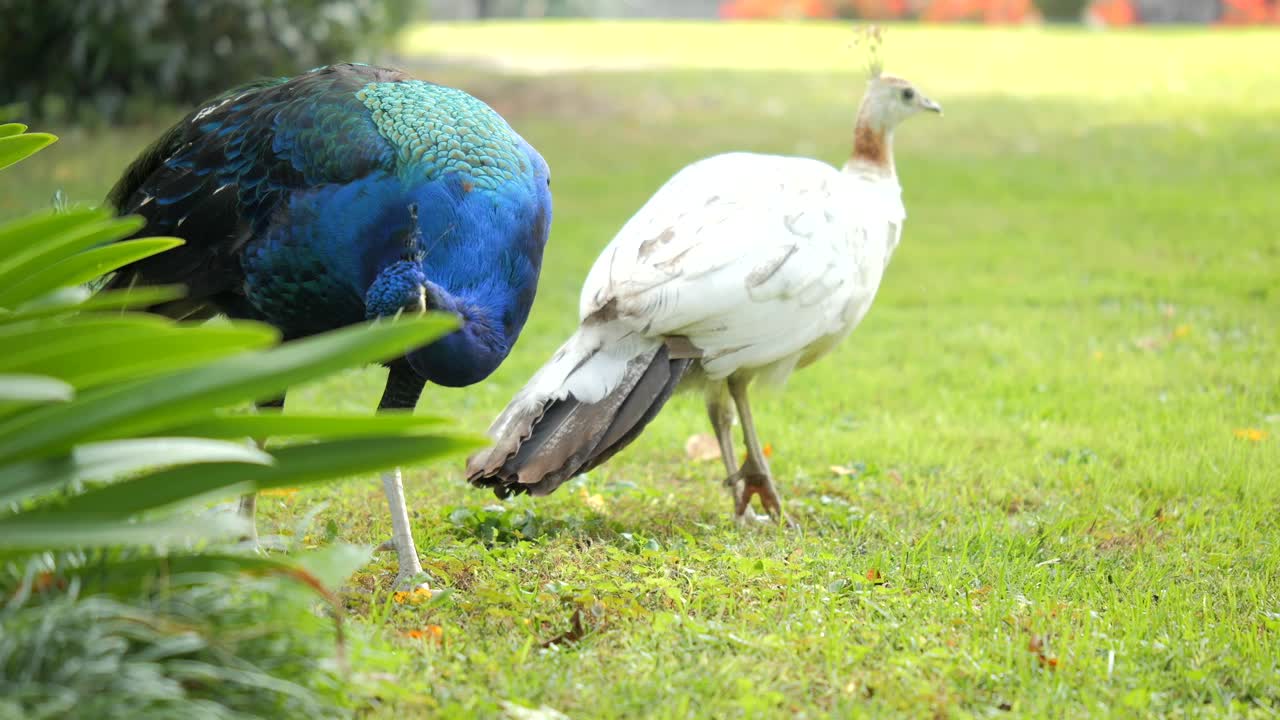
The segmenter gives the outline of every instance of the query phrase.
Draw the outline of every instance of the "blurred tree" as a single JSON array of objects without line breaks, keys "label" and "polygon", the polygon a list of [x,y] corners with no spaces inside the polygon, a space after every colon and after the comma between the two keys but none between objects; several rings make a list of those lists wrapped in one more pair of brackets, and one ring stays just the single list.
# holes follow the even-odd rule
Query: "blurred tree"
[{"label": "blurred tree", "polygon": [[20,103],[22,116],[115,122],[142,114],[158,102],[195,103],[237,83],[263,76],[293,74],[331,62],[377,59],[372,53],[404,22],[413,0],[93,0],[0,0],[0,100]]}]

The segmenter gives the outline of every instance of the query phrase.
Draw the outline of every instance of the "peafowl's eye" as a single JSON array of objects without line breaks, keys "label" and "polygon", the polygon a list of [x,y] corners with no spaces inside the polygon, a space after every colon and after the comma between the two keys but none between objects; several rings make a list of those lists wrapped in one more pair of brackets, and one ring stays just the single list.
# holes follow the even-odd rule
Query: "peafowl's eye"
[{"label": "peafowl's eye", "polygon": [[915,94],[914,90],[910,88],[905,88],[907,89],[902,90],[901,96],[903,100],[907,102],[911,102],[915,98]]}]

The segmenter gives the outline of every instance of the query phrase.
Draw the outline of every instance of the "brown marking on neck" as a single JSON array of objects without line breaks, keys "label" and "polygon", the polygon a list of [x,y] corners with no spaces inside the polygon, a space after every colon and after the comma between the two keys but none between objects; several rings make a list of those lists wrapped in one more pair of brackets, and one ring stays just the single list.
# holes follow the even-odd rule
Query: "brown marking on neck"
[{"label": "brown marking on neck", "polygon": [[891,169],[891,161],[884,131],[871,127],[868,123],[859,122],[855,129],[855,139],[852,159],[890,172]]}]

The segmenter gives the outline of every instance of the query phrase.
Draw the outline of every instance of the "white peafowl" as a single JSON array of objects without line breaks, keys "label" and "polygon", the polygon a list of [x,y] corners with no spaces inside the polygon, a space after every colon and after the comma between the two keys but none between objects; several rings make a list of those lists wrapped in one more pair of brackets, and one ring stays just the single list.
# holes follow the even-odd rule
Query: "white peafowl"
[{"label": "white peafowl", "polygon": [[[751,381],[778,382],[830,352],[867,314],[901,234],[905,213],[892,153],[893,129],[918,112],[942,113],[940,107],[905,80],[880,74],[875,66],[857,117],[852,155],[840,170],[813,159],[742,153],[723,154],[699,161],[678,172],[629,220],[597,260],[587,278],[580,300],[580,327],[505,408],[488,431],[494,445],[469,459],[467,473],[473,485],[492,487],[500,497],[523,492],[544,496],[570,478],[601,464],[636,438],[678,386],[702,388],[724,464],[737,520],[755,518],[750,506],[755,495],[772,518],[787,522],[755,429],[747,392]],[[731,397],[741,423],[748,455],[740,468],[733,449]]]}]

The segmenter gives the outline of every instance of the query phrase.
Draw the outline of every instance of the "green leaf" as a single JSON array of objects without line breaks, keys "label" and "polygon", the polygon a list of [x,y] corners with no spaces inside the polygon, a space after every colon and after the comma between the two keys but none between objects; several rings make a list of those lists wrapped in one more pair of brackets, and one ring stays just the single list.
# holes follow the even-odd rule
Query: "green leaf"
[{"label": "green leaf", "polygon": [[447,419],[436,417],[415,415],[410,412],[383,412],[370,416],[320,415],[286,415],[281,412],[263,409],[255,413],[220,413],[212,417],[169,429],[175,435],[221,438],[313,437],[318,438],[351,437],[377,435],[413,434],[439,427]]},{"label": "green leaf", "polygon": [[20,123],[8,123],[4,124],[0,124],[0,138],[8,137],[24,133],[28,128],[28,126]]},{"label": "green leaf", "polygon": [[172,320],[145,313],[121,314],[115,315],[82,315],[52,320],[16,322],[0,326],[0,346],[16,348],[21,350],[0,357],[0,370],[41,363],[46,359],[80,348],[91,349],[95,343],[114,338],[123,338],[127,341],[163,332],[176,324]]},{"label": "green leaf", "polygon": [[0,255],[0,289],[24,280],[39,270],[89,248],[123,239],[141,229],[145,223],[142,218],[134,216],[119,218],[97,219],[87,218],[60,233],[39,237],[38,241],[14,250],[10,255]]},{"label": "green leaf", "polygon": [[0,504],[24,500],[78,483],[105,481],[148,469],[206,463],[272,464],[272,456],[247,444],[192,437],[172,437],[117,440],[78,446],[67,456],[22,462],[0,467]]},{"label": "green leaf", "polygon": [[74,395],[74,388],[58,378],[33,374],[0,374],[0,402],[41,403],[64,402],[70,401]]},{"label": "green leaf", "polygon": [[317,579],[326,588],[335,592],[360,568],[369,562],[375,547],[341,543],[337,543],[327,547],[299,554],[295,559],[298,565]]},{"label": "green leaf", "polygon": [[165,587],[199,584],[208,580],[208,574],[260,573],[293,574],[297,564],[289,557],[248,554],[202,553],[197,555],[173,554],[157,557],[143,557],[124,560],[113,560],[108,564],[94,564],[67,571],[80,579],[85,593],[104,593],[136,598],[139,589],[162,580]]},{"label": "green leaf", "polygon": [[181,239],[156,237],[119,242],[82,252],[43,268],[7,287],[0,287],[0,306],[12,307],[28,300],[42,296],[60,287],[81,284],[136,261],[176,247],[183,243]]},{"label": "green leaf", "polygon": [[97,513],[104,516],[127,516],[217,494],[299,486],[416,463],[485,446],[486,440],[465,436],[396,436],[351,439],[285,447],[272,451],[277,463],[271,466],[207,465],[178,468],[124,481],[71,498],[59,511],[71,513]]},{"label": "green leaf", "polygon": [[185,288],[179,285],[143,286],[94,294],[85,287],[67,288],[26,304],[11,313],[0,308],[0,325],[12,322],[19,322],[50,317],[66,313],[111,311],[150,306],[179,299],[185,295]]},{"label": "green leaf", "polygon": [[35,213],[16,220],[0,224],[0,257],[7,258],[24,249],[40,245],[49,238],[59,236],[87,223],[106,220],[112,217],[107,210],[78,208],[64,213],[51,210]]},{"label": "green leaf", "polygon": [[0,138],[0,170],[28,157],[56,141],[57,137],[46,133],[31,133],[29,134],[12,134]]},{"label": "green leaf", "polygon": [[248,531],[248,525],[243,519],[230,513],[204,513],[196,523],[192,518],[178,516],[146,521],[137,521],[90,512],[78,513],[57,512],[53,513],[32,513],[0,520],[0,556],[52,550],[115,545],[167,544],[204,539],[230,538]]},{"label": "green leaf", "polygon": [[0,357],[0,372],[37,372],[58,377],[79,388],[112,380],[179,368],[246,350],[268,347],[278,340],[278,331],[264,324],[250,322],[220,323],[178,323],[158,316],[140,313],[115,315],[86,314],[52,321],[44,320],[0,325],[0,345],[22,349]]},{"label": "green leaf", "polygon": [[22,458],[46,457],[65,452],[76,443],[151,433],[208,416],[208,408],[276,397],[290,387],[354,365],[388,359],[427,343],[457,326],[456,318],[438,313],[350,327],[287,344],[269,351],[242,354],[186,370],[86,391],[76,402],[62,407],[46,406],[0,421],[0,463]]},{"label": "green leaf", "polygon": [[278,340],[278,332],[269,326],[251,322],[239,321],[234,323],[225,323],[152,329],[112,336],[91,338],[81,342],[75,336],[62,338],[50,348],[42,348],[31,354],[38,357],[17,356],[11,359],[16,368],[38,367],[43,371],[61,378],[81,390],[118,381],[191,367],[244,351],[270,346]]}]

